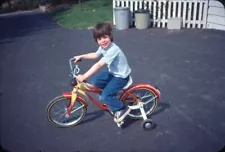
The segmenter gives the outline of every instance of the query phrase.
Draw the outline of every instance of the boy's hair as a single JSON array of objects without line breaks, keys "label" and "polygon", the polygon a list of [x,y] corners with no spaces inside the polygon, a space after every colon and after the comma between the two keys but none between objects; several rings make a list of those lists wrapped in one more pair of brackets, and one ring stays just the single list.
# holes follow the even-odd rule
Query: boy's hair
[{"label": "boy's hair", "polygon": [[111,24],[109,23],[98,23],[94,26],[93,31],[93,36],[96,42],[97,42],[97,39],[106,36],[104,35],[108,35],[110,37],[111,41],[113,41],[112,28]]}]

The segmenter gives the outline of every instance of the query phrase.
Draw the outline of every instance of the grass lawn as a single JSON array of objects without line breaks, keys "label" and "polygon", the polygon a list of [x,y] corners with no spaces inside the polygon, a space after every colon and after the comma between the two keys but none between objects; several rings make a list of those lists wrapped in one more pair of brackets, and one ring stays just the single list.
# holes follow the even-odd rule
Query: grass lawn
[{"label": "grass lawn", "polygon": [[111,22],[113,21],[113,17],[112,0],[89,0],[82,2],[82,8],[80,4],[75,4],[68,8],[63,10],[54,11],[50,13],[50,16],[52,16],[52,18],[62,26],[68,28],[78,28],[80,29],[87,28],[95,24],[97,23],[95,22],[106,21]]}]

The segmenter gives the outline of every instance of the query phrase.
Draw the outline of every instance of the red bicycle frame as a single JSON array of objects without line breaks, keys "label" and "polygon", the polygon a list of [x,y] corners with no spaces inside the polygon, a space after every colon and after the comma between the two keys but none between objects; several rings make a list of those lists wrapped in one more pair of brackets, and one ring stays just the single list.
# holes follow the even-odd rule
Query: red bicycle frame
[{"label": "red bicycle frame", "polygon": [[[74,94],[75,94],[77,99],[78,97],[82,103],[87,106],[88,104],[81,96],[77,94],[77,92],[85,96],[100,109],[108,111],[109,109],[106,105],[102,104],[101,104],[90,96],[87,92],[91,92],[94,93],[99,94],[103,91],[102,90],[91,85],[87,83],[78,83],[75,87],[74,85],[73,91],[69,92],[64,92],[63,95],[66,98],[72,99]],[[160,97],[160,93],[157,89],[152,86],[148,84],[141,83],[134,86],[132,86],[126,89],[122,89],[123,92],[122,93],[119,99],[121,101],[123,101],[129,94],[136,102],[140,102],[139,101],[136,97],[136,96],[132,94],[132,90],[133,91],[140,88],[147,88],[151,90],[159,99]],[[71,111],[75,101],[73,101],[71,100],[69,107],[68,114]]]}]

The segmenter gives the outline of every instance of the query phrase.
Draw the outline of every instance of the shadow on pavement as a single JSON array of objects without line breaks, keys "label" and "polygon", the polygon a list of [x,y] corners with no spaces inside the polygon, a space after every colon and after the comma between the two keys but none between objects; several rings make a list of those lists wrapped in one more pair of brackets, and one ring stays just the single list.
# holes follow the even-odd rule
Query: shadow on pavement
[{"label": "shadow on pavement", "polygon": [[151,116],[157,115],[158,114],[164,111],[165,110],[170,108],[170,105],[167,103],[159,102],[155,112],[153,112]]},{"label": "shadow on pavement", "polygon": [[80,124],[89,123],[87,122],[93,121],[100,117],[104,115],[105,111],[101,110],[96,110],[98,111],[91,112],[86,114],[85,119],[84,117],[84,121],[83,119]]},{"label": "shadow on pavement", "polygon": [[[13,42],[16,38],[24,37],[24,36],[36,34],[51,29],[59,28],[59,25],[51,21],[49,16],[37,11],[33,11],[35,12],[27,12],[11,14],[3,15],[5,16],[0,15],[0,40],[0,44],[9,43]],[[17,23],[16,24],[16,25],[13,24]]]}]

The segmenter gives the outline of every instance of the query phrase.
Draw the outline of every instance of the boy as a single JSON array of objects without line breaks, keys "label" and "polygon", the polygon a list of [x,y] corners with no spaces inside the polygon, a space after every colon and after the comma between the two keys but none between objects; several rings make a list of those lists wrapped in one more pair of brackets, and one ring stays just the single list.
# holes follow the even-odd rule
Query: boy
[{"label": "boy", "polygon": [[98,88],[103,89],[100,97],[114,114],[114,121],[118,122],[123,120],[129,113],[131,110],[115,97],[115,94],[120,90],[127,84],[131,70],[129,66],[126,58],[124,54],[120,48],[113,42],[112,29],[111,25],[108,23],[99,23],[94,26],[93,32],[93,36],[96,42],[98,43],[99,47],[96,52],[75,56],[74,57],[75,62],[82,59],[98,59],[102,54],[102,58],[90,68],[87,72],[82,75],[77,75],[77,79],[80,83],[87,79],[95,73],[102,67],[107,64],[108,70],[100,73],[92,80],[91,84]]}]

